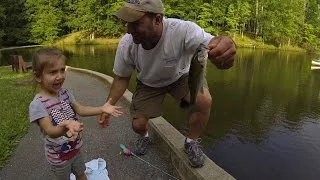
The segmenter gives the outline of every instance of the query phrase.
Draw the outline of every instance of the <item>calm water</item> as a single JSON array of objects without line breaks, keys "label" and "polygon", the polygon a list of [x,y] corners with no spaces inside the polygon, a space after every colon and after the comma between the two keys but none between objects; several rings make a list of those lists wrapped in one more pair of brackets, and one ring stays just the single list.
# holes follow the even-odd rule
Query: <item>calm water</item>
[{"label": "calm water", "polygon": [[[202,139],[205,153],[220,166],[238,179],[320,179],[320,70],[310,70],[311,60],[304,54],[299,53],[243,49],[238,49],[237,62],[232,69],[225,71],[218,70],[212,65],[208,65],[207,76],[210,90],[213,95],[213,107],[211,113],[211,118]],[[111,75],[115,49],[104,46],[67,46],[61,47],[69,59],[67,64],[76,67],[89,69]],[[170,97],[165,100],[164,116],[178,129],[184,134],[186,131],[187,113],[177,108],[176,104]],[[17,53],[23,54],[25,61],[30,61],[31,55],[37,48],[17,49]],[[7,58],[12,51],[1,51],[0,65],[8,65]],[[131,79],[130,90],[134,90],[135,78]]]}]

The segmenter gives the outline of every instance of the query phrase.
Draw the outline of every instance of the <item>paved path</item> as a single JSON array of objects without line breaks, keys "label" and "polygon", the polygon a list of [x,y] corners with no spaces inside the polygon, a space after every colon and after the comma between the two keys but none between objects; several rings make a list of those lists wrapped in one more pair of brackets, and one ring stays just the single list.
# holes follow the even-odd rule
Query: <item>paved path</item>
[{"label": "paved path", "polygon": [[[132,130],[131,125],[131,119],[128,114],[129,110],[129,105],[123,97],[117,104],[122,106],[127,114],[119,118],[114,118],[110,120],[110,126],[106,128],[99,128],[97,122],[97,117],[90,117],[82,118],[85,128],[83,135],[84,145],[83,143],[82,151],[86,162],[100,157],[106,160],[108,165],[108,170],[110,179],[115,180],[165,180],[171,178],[134,157],[127,157],[119,154],[120,151],[119,144],[122,143],[129,147],[133,147],[137,136]],[[13,154],[9,162],[0,172],[0,180],[47,180],[54,179],[47,164],[44,156],[43,143],[39,129],[36,125],[31,125],[29,131],[19,144]],[[74,95],[77,101],[85,105],[97,106],[103,104],[107,95],[106,88],[108,91],[111,85],[104,84],[91,76],[72,71],[68,71],[65,83],[65,88],[68,88]],[[169,173],[173,175],[173,168],[168,160],[164,157],[156,146],[151,146],[150,151],[145,155],[142,158]]]}]

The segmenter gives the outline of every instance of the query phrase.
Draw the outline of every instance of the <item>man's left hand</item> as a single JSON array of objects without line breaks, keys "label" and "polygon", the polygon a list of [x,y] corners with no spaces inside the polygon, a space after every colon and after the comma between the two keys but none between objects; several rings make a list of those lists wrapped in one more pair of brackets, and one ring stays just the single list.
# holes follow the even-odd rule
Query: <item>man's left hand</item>
[{"label": "man's left hand", "polygon": [[213,64],[219,69],[227,69],[233,66],[233,65],[235,58],[236,50],[235,43],[229,37],[225,36],[217,36],[210,40],[208,47],[209,51],[208,53],[208,57]]}]

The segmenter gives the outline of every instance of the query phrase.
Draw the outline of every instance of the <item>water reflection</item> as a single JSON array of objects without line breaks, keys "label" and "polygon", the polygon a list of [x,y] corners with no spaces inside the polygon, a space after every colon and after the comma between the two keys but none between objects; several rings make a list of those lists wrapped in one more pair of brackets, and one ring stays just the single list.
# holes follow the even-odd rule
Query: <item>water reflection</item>
[{"label": "water reflection", "polygon": [[[219,71],[209,63],[207,71],[207,78],[210,90],[213,96],[213,107],[211,113],[211,117],[203,137],[204,148],[207,155],[219,165],[238,179],[317,179],[320,175],[320,159],[318,155],[320,151],[320,70],[310,71],[311,59],[306,54],[289,52],[243,49],[239,49],[237,55],[237,61],[234,67],[227,71]],[[105,46],[68,46],[60,47],[68,58],[67,65],[94,70],[105,74],[112,75],[112,70],[115,53],[115,48],[109,48]],[[184,133],[186,132],[187,118],[188,113],[176,107],[177,103],[169,96],[165,101],[164,114],[165,118],[169,119],[171,124]],[[24,56],[30,57],[34,49],[18,49]],[[1,65],[7,64],[5,58],[9,55],[10,51],[2,51]],[[131,78],[129,90],[133,91],[135,86],[135,78]]]},{"label": "water reflection", "polygon": [[[320,175],[319,167],[320,161],[316,155],[319,151],[320,139],[319,119],[320,103],[319,99],[320,77],[320,72],[310,72],[310,59],[302,54],[279,52],[254,51],[254,53],[242,51],[238,56],[238,62],[233,70],[223,73],[216,73],[216,77],[209,77],[211,84],[212,91],[215,95],[213,115],[206,132],[206,152],[208,156],[230,172],[238,179],[312,179]],[[316,128],[318,131],[311,130]]]}]

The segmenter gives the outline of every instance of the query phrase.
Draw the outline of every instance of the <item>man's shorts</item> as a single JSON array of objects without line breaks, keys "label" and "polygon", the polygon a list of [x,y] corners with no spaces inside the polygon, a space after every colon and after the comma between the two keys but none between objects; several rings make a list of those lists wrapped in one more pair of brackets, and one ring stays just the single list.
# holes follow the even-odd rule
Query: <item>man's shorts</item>
[{"label": "man's shorts", "polygon": [[85,171],[86,169],[84,160],[80,151],[77,155],[72,158],[61,165],[51,165],[51,169],[58,180],[63,180],[70,179],[70,174],[71,172],[76,176],[82,175]]},{"label": "man's shorts", "polygon": [[[148,86],[144,84],[138,80],[137,81],[136,91],[134,92],[130,109],[132,117],[135,118],[140,118],[142,117],[148,119],[157,117],[162,115],[162,104],[164,100],[166,93],[169,93],[176,101],[180,103],[180,105],[184,102],[189,102],[189,96],[188,75],[186,74],[181,77],[175,82],[167,86],[158,88]],[[208,88],[207,82],[204,77],[203,83],[205,88]]]}]

